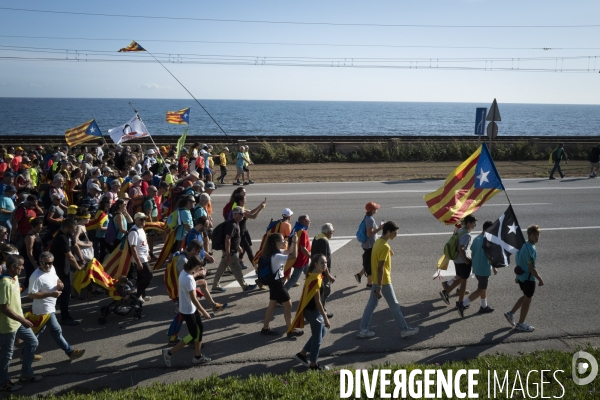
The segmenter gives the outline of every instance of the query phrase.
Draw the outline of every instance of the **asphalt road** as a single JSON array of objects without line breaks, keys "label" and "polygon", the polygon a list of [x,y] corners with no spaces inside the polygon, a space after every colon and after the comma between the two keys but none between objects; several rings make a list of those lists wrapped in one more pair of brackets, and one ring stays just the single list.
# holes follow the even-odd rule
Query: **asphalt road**
[{"label": "asphalt road", "polygon": [[[594,341],[600,337],[600,315],[597,311],[598,253],[600,181],[579,178],[552,181],[541,179],[512,179],[504,182],[522,228],[538,223],[542,230],[538,247],[538,268],[547,283],[536,291],[527,322],[536,327],[534,333],[518,333],[511,329],[502,315],[521,295],[510,267],[491,278],[487,299],[496,312],[486,315],[477,314],[478,300],[461,320],[455,309],[444,304],[439,298],[440,282],[431,278],[451,229],[435,220],[424,205],[423,195],[438,188],[443,181],[416,181],[335,183],[255,184],[247,187],[249,207],[257,206],[266,196],[268,205],[258,218],[248,223],[253,240],[259,240],[270,219],[277,219],[285,206],[291,208],[296,215],[308,214],[313,222],[308,232],[314,238],[323,223],[330,222],[335,228],[332,270],[337,279],[327,307],[334,315],[331,329],[323,340],[321,358],[323,364],[346,365],[358,362],[369,364],[385,361],[439,361],[465,356],[459,349],[470,349],[469,357],[493,349],[532,349],[541,346],[560,346],[561,341],[577,338]],[[214,359],[209,365],[191,368],[192,349],[187,348],[174,356],[172,369],[165,368],[160,352],[167,347],[166,331],[173,316],[173,303],[167,298],[161,271],[155,274],[148,293],[154,298],[144,305],[144,319],[135,322],[131,317],[109,316],[106,326],[96,324],[100,306],[111,302],[108,298],[72,302],[71,315],[83,321],[79,327],[64,327],[64,336],[73,346],[87,349],[84,358],[70,363],[46,332],[41,334],[39,352],[45,359],[34,364],[35,372],[45,376],[43,382],[28,385],[21,393],[28,394],[75,389],[85,391],[103,388],[129,387],[156,381],[167,382],[205,376],[215,373],[220,375],[286,371],[292,368],[303,371],[291,358],[304,345],[307,335],[294,340],[266,337],[259,335],[268,299],[268,291],[243,292],[233,283],[224,294],[215,295],[215,300],[233,305],[204,323],[205,354]],[[383,300],[372,317],[371,328],[378,334],[372,339],[356,339],[360,318],[368,298],[364,283],[358,286],[353,275],[360,270],[362,251],[354,236],[368,200],[382,204],[376,220],[393,220],[400,226],[399,236],[391,243],[394,252],[392,277],[396,294],[409,325],[420,327],[420,334],[409,339],[403,339]],[[485,220],[497,220],[509,203],[502,192],[477,211],[480,228]],[[217,216],[233,189],[232,185],[218,188],[212,196]],[[270,327],[285,332],[282,309],[278,308]],[[296,308],[301,292],[301,286],[289,291]],[[17,349],[11,371],[16,375],[20,367]],[[231,276],[221,281],[224,287],[232,282]],[[473,279],[469,284],[471,291],[477,287]]]}]

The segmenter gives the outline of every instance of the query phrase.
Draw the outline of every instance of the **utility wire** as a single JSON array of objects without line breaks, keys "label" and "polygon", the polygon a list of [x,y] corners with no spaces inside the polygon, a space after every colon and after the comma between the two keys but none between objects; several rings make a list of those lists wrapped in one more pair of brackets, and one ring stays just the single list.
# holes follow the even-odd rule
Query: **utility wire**
[{"label": "utility wire", "polygon": [[373,27],[403,27],[426,28],[464,28],[468,29],[475,28],[479,29],[500,28],[593,28],[600,27],[600,24],[560,25],[455,25],[433,24],[387,24],[365,23],[347,23],[325,22],[301,21],[249,20],[183,17],[153,16],[145,15],[133,15],[119,14],[97,13],[66,11],[45,10],[4,7],[0,7],[1,10],[24,12],[58,14],[86,16],[115,17],[145,19],[182,20],[193,21],[216,22],[262,24],[309,25],[334,26]]}]

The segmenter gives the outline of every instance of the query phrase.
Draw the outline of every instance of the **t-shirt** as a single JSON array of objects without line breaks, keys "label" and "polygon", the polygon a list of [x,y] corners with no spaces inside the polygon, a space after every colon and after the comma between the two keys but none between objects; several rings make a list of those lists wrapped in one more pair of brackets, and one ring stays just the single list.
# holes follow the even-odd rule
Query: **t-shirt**
[{"label": "t-shirt", "polygon": [[220,160],[220,165],[224,167],[227,165],[227,158],[225,153],[223,152],[222,154],[221,152],[219,156]]},{"label": "t-shirt", "polygon": [[194,228],[192,228],[188,233],[186,237],[185,247],[186,246],[193,240],[198,240],[202,245],[203,243],[203,236],[201,232],[199,232]]},{"label": "t-shirt", "polygon": [[179,286],[178,290],[179,296],[179,313],[188,315],[196,313],[197,308],[192,302],[189,293],[191,291],[195,291],[196,287],[196,283],[192,275],[185,271],[182,271],[179,275],[179,281],[178,279]]},{"label": "t-shirt", "polygon": [[198,220],[201,216],[206,216],[207,218],[208,214],[204,207],[203,207],[197,206],[199,207],[195,207],[193,211],[193,220],[194,222]]},{"label": "t-shirt", "polygon": [[310,253],[311,249],[311,245],[309,236],[306,230],[302,229],[298,239],[298,243],[297,244],[298,248],[298,252],[297,257],[292,267],[295,268],[300,268],[305,266],[310,263],[310,258],[300,251],[300,247],[305,247]]},{"label": "t-shirt", "polygon": [[33,187],[37,188],[38,184],[38,172],[37,168],[33,167],[30,170],[30,179]]},{"label": "t-shirt", "polygon": [[147,210],[151,210],[150,215],[154,220],[156,220],[158,216],[158,208],[155,202],[154,198],[150,198],[146,200],[145,200],[143,204],[143,210],[145,214]]},{"label": "t-shirt", "polygon": [[37,212],[33,209],[28,209],[25,207],[19,207],[15,215],[15,220],[19,221],[18,231],[21,236],[25,236],[31,229],[30,219],[37,217]]},{"label": "t-shirt", "polygon": [[529,264],[531,262],[535,262],[537,257],[536,247],[534,245],[527,241],[523,247],[517,252],[515,258],[516,262],[525,272],[524,274],[515,276],[519,281],[523,282],[527,280],[534,281],[536,280],[534,276],[530,275]]},{"label": "t-shirt", "polygon": [[238,152],[237,154],[236,167],[242,168],[245,164],[244,155],[242,152]]},{"label": "t-shirt", "polygon": [[472,260],[472,270],[475,275],[480,276],[491,276],[492,269],[486,254],[484,253],[483,245],[484,235],[479,235],[473,239],[471,246]]},{"label": "t-shirt", "polygon": [[[12,212],[15,208],[13,200],[9,197],[4,196],[0,196],[0,209],[2,209],[7,210]],[[0,222],[5,222],[11,219],[12,214],[0,214]]]},{"label": "t-shirt", "polygon": [[274,254],[271,258],[271,267],[272,271],[275,275],[275,279],[278,280],[283,279],[284,275],[283,269],[288,259],[288,255],[285,255],[280,253],[278,254]]},{"label": "t-shirt", "polygon": [[379,284],[378,269],[378,264],[380,261],[384,261],[382,282],[382,285],[386,285],[391,283],[391,249],[389,245],[385,239],[380,238],[375,241],[372,252],[371,259],[372,280],[374,284]]},{"label": "t-shirt", "polygon": [[131,231],[128,235],[128,240],[130,245],[136,247],[140,261],[143,263],[148,262],[149,258],[149,249],[146,234],[144,230],[135,226],[134,226]]},{"label": "t-shirt", "polygon": [[66,255],[71,252],[72,239],[64,234],[63,230],[59,230],[57,234],[53,239],[51,244],[50,251],[54,256],[54,264],[58,271],[61,271],[61,273],[68,274],[70,271],[70,269],[66,268],[67,262]]},{"label": "t-shirt", "polygon": [[[0,304],[5,304],[16,314],[23,317],[20,294],[19,283],[19,279],[14,279],[8,276],[3,276],[0,280]],[[0,312],[0,334],[4,334],[14,332],[21,326],[20,322],[12,319]]]},{"label": "t-shirt", "polygon": [[[234,220],[230,220],[226,225],[224,229],[225,236],[230,236],[231,238],[230,253],[237,253],[240,245],[241,240],[240,229],[238,224]],[[224,249],[225,251],[225,246]]]},{"label": "t-shirt", "polygon": [[184,209],[179,209],[179,217],[182,224],[176,228],[176,240],[179,241],[183,240],[188,232],[184,226],[184,224],[188,224],[190,226],[194,226],[190,210]]},{"label": "t-shirt", "polygon": [[183,251],[179,253],[178,258],[176,263],[177,273],[180,274],[184,271],[184,267],[188,260],[187,254]]},{"label": "t-shirt", "polygon": [[[373,237],[367,236],[367,240],[361,244],[361,247],[366,250],[367,249],[372,249],[376,239],[376,235],[371,236]],[[375,220],[372,216],[366,216],[365,219],[365,224],[368,232],[369,228],[378,229],[378,226]]]},{"label": "t-shirt", "polygon": [[[52,292],[57,290],[58,277],[54,268],[52,266],[49,272],[45,272],[38,268],[33,273],[30,278],[29,285],[29,293],[32,294],[40,292],[45,293]],[[54,313],[57,299],[53,297],[46,297],[42,299],[33,299],[32,308],[33,315],[41,315]]]},{"label": "t-shirt", "polygon": [[[455,233],[460,236],[463,232],[467,232],[466,233],[459,237],[457,248],[460,249],[461,245],[465,247],[465,253],[467,249],[468,249],[472,239],[471,235],[468,232],[465,228],[461,228]],[[456,263],[465,264],[466,262],[463,258],[460,252],[459,251],[457,258],[453,260],[456,265]]]},{"label": "t-shirt", "polygon": [[148,191],[149,183],[147,181],[143,180],[141,182],[140,188],[144,196],[147,196],[148,194],[147,189]]},{"label": "t-shirt", "polygon": [[248,152],[245,152],[243,153],[247,161],[244,161],[244,166],[248,166],[249,164],[250,157]]},{"label": "t-shirt", "polygon": [[[106,235],[107,229],[97,229],[95,230],[96,234],[96,238],[99,238],[104,239]],[[107,218],[102,225],[102,227],[108,227],[109,219]]]}]

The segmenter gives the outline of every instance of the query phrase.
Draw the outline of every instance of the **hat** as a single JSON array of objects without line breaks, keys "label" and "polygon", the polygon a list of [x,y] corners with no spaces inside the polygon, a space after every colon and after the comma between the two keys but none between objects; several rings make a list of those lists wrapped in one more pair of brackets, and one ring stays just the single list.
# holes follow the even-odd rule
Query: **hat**
[{"label": "hat", "polygon": [[380,208],[380,205],[376,203],[372,202],[370,202],[366,204],[365,208],[367,212],[370,212],[376,210]]},{"label": "hat", "polygon": [[88,190],[91,189],[93,189],[99,192],[102,192],[102,190],[96,183],[92,183],[94,184],[89,185]]},{"label": "hat", "polygon": [[112,172],[111,168],[107,166],[104,166],[102,169],[102,171]]},{"label": "hat", "polygon": [[77,214],[78,207],[75,205],[69,205],[67,211],[67,215],[73,215]]},{"label": "hat", "polygon": [[195,171],[192,172],[188,175],[193,176],[197,179],[200,179],[199,173]]},{"label": "hat", "polygon": [[216,187],[214,183],[215,182],[210,181],[205,184],[205,189],[214,189],[212,190],[216,189]]},{"label": "hat", "polygon": [[120,181],[117,179],[115,179],[111,181],[110,186],[112,187],[118,185],[120,185]]},{"label": "hat", "polygon": [[14,179],[15,175],[13,172],[7,171],[9,172],[5,172],[4,177],[13,177]]},{"label": "hat", "polygon": [[14,150],[17,151],[23,151],[25,150],[21,147],[19,146]]},{"label": "hat", "polygon": [[155,150],[153,149],[149,149],[147,152],[148,155],[151,155],[155,154]]},{"label": "hat", "polygon": [[223,150],[228,152],[229,150],[229,148],[228,147],[224,147]]},{"label": "hat", "polygon": [[293,211],[289,208],[284,208],[282,212],[282,216],[287,217],[291,217],[293,215]]},{"label": "hat", "polygon": [[9,161],[13,159],[15,157],[11,154],[6,154],[5,157],[5,161],[8,160],[9,160]]},{"label": "hat", "polygon": [[141,212],[136,212],[134,216],[134,220],[137,219],[146,219],[148,218],[147,215]]},{"label": "hat", "polygon": [[22,163],[29,163],[31,161],[29,157],[25,156],[23,156],[22,159]]},{"label": "hat", "polygon": [[205,186],[204,182],[200,180],[199,180],[195,182],[194,182],[193,186],[196,187],[200,187],[204,188]]},{"label": "hat", "polygon": [[136,183],[140,181],[141,181],[141,177],[138,175],[136,175],[132,177],[131,180],[132,183]]},{"label": "hat", "polygon": [[238,206],[238,207],[233,208],[232,210],[232,214],[244,214],[244,210],[243,208]]},{"label": "hat", "polygon": [[76,216],[76,219],[90,219],[91,217],[91,216],[88,212],[87,214],[79,215]]},{"label": "hat", "polygon": [[123,193],[124,194],[120,195],[120,199],[125,200],[130,200],[130,197],[127,192],[123,192]]},{"label": "hat", "polygon": [[92,167],[91,170],[90,169],[92,175],[97,172],[100,172],[98,167]]},{"label": "hat", "polygon": [[16,193],[17,191],[15,186],[13,185],[7,185],[4,190],[4,192],[12,192]]},{"label": "hat", "polygon": [[187,148],[183,147],[182,146],[181,152],[184,153],[182,152],[188,153],[188,152]]},{"label": "hat", "polygon": [[206,150],[202,149],[201,151],[200,149],[200,155],[203,155],[207,153]]}]

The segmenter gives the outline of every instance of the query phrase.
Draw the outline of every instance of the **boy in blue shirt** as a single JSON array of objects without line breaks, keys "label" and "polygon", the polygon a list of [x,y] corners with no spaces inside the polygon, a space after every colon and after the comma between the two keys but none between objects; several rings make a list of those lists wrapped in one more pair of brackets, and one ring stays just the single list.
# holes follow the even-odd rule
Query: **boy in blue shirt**
[{"label": "boy in blue shirt", "polygon": [[[523,296],[518,300],[511,311],[505,313],[505,317],[509,323],[518,330],[526,332],[532,332],[535,328],[524,322],[527,316],[532,298],[534,294],[536,285],[536,278],[540,287],[544,285],[544,281],[536,270],[535,263],[537,255],[535,244],[539,241],[540,231],[539,225],[531,225],[527,230],[528,240],[520,250],[516,253],[516,260],[517,266],[514,271],[517,273],[516,280],[523,292]],[[521,310],[519,320],[515,325],[514,319],[514,315],[519,309]],[[517,271],[520,267],[521,271]],[[517,274],[522,271],[524,273]]]}]

